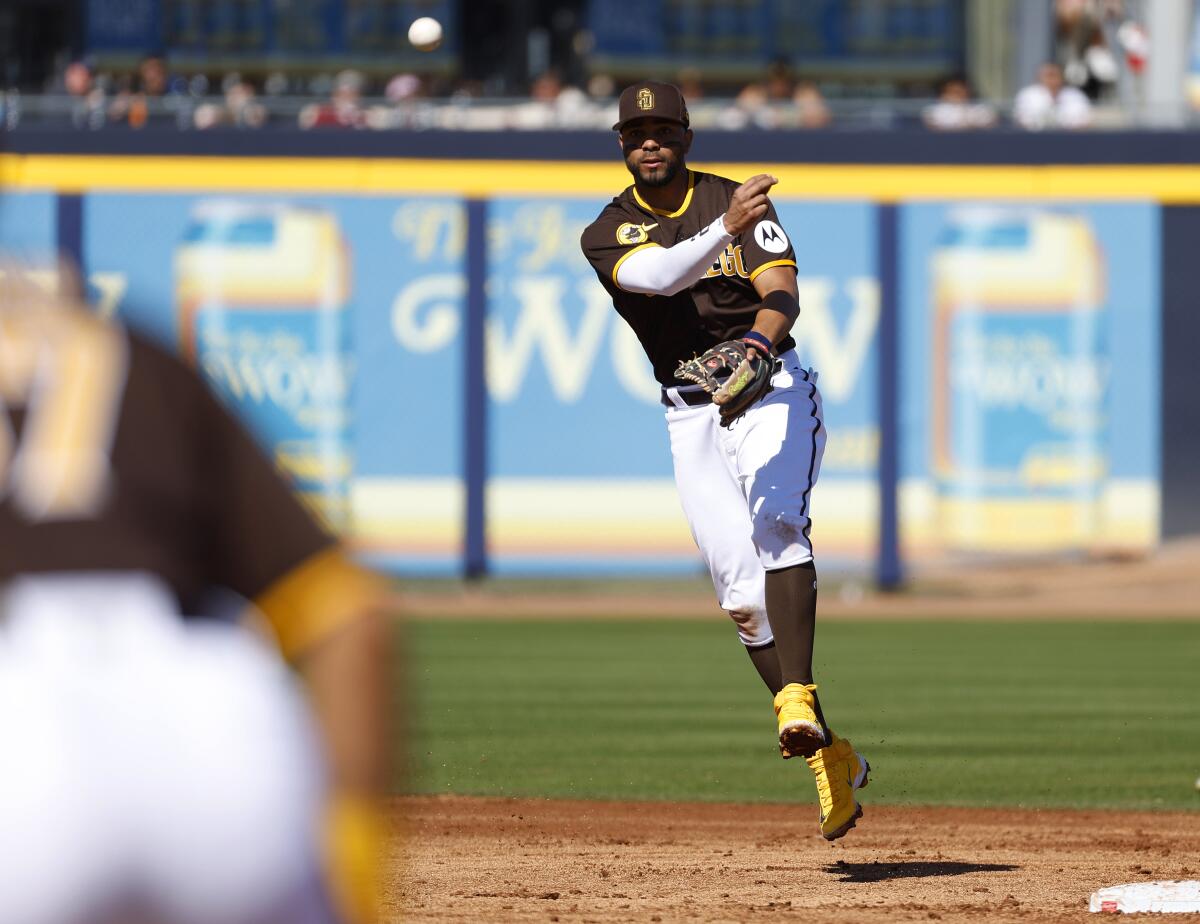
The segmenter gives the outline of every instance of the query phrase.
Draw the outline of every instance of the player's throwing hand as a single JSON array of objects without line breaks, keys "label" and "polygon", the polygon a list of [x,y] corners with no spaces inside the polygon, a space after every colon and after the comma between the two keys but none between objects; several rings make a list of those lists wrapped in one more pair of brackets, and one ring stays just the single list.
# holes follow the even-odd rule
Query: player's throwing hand
[{"label": "player's throwing hand", "polygon": [[760,174],[752,177],[736,189],[732,195],[729,206],[723,218],[724,225],[728,233],[735,236],[750,228],[755,222],[766,214],[768,206],[768,190],[778,182],[777,178],[768,174]]}]

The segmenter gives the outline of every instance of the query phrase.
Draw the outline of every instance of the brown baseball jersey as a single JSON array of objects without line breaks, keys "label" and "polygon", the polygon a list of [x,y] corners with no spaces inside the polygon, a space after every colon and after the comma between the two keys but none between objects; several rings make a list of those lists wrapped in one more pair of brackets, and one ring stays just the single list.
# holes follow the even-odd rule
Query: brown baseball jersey
[{"label": "brown baseball jersey", "polygon": [[135,334],[101,322],[82,311],[46,309],[42,313],[0,310],[0,583],[16,575],[96,571],[142,572],[158,576],[176,592],[183,613],[191,613],[205,593],[223,587],[255,602],[271,622],[286,654],[294,654],[334,629],[368,576],[342,555],[335,540],[319,526],[245,430],[223,409],[192,369]]},{"label": "brown baseball jersey", "polygon": [[[612,298],[617,311],[634,330],[652,364],[656,379],[665,386],[679,386],[673,374],[680,361],[699,355],[719,342],[739,337],[751,329],[761,301],[752,283],[761,272],[775,266],[796,267],[794,251],[779,222],[773,203],[756,225],[732,240],[700,281],[674,296],[649,295],[624,291],[616,281],[617,271],[626,257],[648,247],[669,247],[700,232],[728,210],[730,200],[739,183],[711,174],[690,170],[688,191],[681,206],[673,212],[650,207],[632,185],[614,199],[584,231],[580,242],[584,253]],[[781,352],[796,345],[789,334],[776,348]]]}]

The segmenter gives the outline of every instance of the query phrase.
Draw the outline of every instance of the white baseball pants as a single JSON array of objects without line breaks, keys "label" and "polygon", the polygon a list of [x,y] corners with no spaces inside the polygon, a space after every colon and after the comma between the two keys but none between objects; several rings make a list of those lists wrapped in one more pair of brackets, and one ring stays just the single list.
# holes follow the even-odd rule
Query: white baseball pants
[{"label": "white baseball pants", "polygon": [[296,684],[275,652],[244,629],[214,621],[183,622],[168,594],[151,578],[97,575],[18,578],[0,600],[0,731],[6,752],[0,769],[0,920],[8,924],[83,924],[134,919],[119,911],[131,901],[149,920],[186,924],[254,924],[310,920],[295,904],[309,891],[318,863],[319,826],[324,784],[315,730]]},{"label": "white baseball pants", "polygon": [[770,392],[729,428],[721,428],[717,406],[708,403],[690,407],[685,401],[696,393],[696,388],[665,388],[666,415],[679,497],[694,539],[711,574],[719,604],[733,619],[742,642],[749,647],[765,646],[774,639],[765,608],[765,572],[804,563],[813,558],[809,537],[811,492],[817,480],[826,439],[816,374],[802,367],[794,350],[781,354]]}]

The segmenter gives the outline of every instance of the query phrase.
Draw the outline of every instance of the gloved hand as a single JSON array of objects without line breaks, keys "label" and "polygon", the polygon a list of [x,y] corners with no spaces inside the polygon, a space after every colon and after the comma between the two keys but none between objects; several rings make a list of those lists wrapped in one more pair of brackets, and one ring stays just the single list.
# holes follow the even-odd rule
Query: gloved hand
[{"label": "gloved hand", "polygon": [[[774,358],[768,353],[764,355],[763,346],[752,340],[729,340],[716,345],[700,356],[681,362],[675,373],[676,378],[698,384],[711,394],[713,402],[719,409],[721,427],[728,427],[744,414],[746,410],[771,390],[770,381],[774,366]],[[749,352],[752,347],[754,351],[753,357]]]}]

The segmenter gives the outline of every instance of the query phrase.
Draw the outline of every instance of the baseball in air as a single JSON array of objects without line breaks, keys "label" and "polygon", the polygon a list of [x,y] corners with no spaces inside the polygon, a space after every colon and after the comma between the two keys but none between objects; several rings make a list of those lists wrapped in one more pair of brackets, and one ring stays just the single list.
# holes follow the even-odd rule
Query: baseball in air
[{"label": "baseball in air", "polygon": [[442,43],[443,31],[441,24],[435,19],[431,17],[421,17],[412,22],[408,31],[408,38],[410,42],[417,50],[426,52],[434,50]]}]

